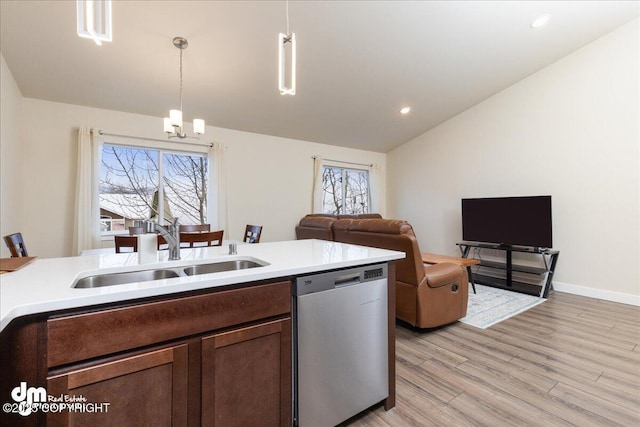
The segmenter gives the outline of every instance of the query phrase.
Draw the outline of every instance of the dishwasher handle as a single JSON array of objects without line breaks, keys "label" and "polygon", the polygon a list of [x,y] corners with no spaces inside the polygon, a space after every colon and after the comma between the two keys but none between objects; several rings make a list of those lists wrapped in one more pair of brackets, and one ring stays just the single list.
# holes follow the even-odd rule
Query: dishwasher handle
[{"label": "dishwasher handle", "polygon": [[361,282],[360,277],[360,271],[355,273],[349,274],[336,277],[334,281],[334,288],[338,288],[357,284]]}]

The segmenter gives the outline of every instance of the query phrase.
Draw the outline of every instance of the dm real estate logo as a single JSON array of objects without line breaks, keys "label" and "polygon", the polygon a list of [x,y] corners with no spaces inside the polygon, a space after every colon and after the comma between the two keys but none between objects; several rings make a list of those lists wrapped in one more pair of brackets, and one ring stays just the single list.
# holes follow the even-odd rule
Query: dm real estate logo
[{"label": "dm real estate logo", "polygon": [[11,396],[13,403],[8,402],[3,404],[3,411],[7,413],[16,413],[26,417],[34,412],[55,412],[98,413],[107,413],[109,408],[110,403],[105,402],[101,403],[96,403],[88,402],[84,396],[72,396],[66,395],[56,396],[48,395],[47,390],[43,387],[28,387],[27,382],[20,382],[20,385],[12,389]]},{"label": "dm real estate logo", "polygon": [[[25,416],[30,415],[37,406],[37,404],[46,403],[48,398],[46,389],[42,387],[27,387],[27,382],[21,382],[19,386],[14,388],[11,392],[11,397],[17,405],[16,407],[18,414]],[[12,409],[14,405],[6,404],[2,406],[5,412],[14,412]]]}]

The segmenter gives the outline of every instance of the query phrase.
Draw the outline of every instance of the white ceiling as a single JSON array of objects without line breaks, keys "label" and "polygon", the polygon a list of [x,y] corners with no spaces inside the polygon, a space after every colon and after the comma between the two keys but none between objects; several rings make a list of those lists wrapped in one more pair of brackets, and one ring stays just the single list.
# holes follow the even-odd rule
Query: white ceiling
[{"label": "white ceiling", "polygon": [[[179,104],[179,52],[172,44],[173,36],[187,37],[190,46],[184,52],[184,119],[204,118],[208,125],[329,144],[385,152],[413,138],[638,16],[639,1],[291,1],[289,8],[291,30],[295,32],[298,46],[297,95],[280,96],[277,86],[277,35],[286,30],[285,1],[113,1],[113,42],[100,46],[76,35],[76,1],[13,1],[1,0],[0,40],[2,53],[23,95],[27,97],[162,117]],[[532,30],[529,23],[543,12],[552,14],[545,29]],[[409,104],[413,109],[409,115],[401,116],[398,109]]]}]

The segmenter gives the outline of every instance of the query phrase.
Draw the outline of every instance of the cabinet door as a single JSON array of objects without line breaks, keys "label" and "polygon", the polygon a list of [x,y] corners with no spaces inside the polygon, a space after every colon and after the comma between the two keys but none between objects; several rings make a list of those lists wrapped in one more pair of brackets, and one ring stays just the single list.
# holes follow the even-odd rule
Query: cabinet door
[{"label": "cabinet door", "polygon": [[48,426],[150,426],[187,426],[187,375],[188,359],[187,344],[140,354],[47,378],[47,388],[48,394],[67,403],[80,403],[75,410],[64,410],[57,413],[48,413],[47,420]]},{"label": "cabinet door", "polygon": [[291,320],[289,318],[216,334],[202,339],[202,426],[291,426],[292,407]]}]

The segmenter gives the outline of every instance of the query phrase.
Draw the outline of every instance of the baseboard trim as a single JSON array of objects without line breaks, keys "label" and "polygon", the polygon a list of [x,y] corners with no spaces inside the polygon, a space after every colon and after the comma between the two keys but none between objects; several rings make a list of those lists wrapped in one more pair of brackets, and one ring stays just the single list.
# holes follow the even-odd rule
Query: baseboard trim
[{"label": "baseboard trim", "polygon": [[637,306],[640,306],[640,296],[638,295],[627,294],[580,286],[553,281],[553,289],[559,292],[563,292],[583,296],[614,302]]}]

